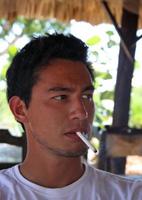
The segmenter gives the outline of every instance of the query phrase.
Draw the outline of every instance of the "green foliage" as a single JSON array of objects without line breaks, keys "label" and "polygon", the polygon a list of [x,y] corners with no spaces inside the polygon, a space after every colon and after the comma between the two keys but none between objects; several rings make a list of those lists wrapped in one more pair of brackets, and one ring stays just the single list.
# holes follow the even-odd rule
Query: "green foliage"
[{"label": "green foliage", "polygon": [[0,22],[0,38],[5,38],[9,32],[11,28],[10,24],[7,20],[3,19],[1,19]]},{"label": "green foliage", "polygon": [[8,48],[8,52],[9,56],[13,58],[15,54],[16,54],[18,50],[16,46],[14,45],[10,45]]},{"label": "green foliage", "polygon": [[[96,107],[95,117],[94,124],[97,126],[103,127],[106,124],[110,124],[112,120],[113,105],[114,91],[114,87],[112,88],[107,88],[107,90],[105,90],[105,86],[107,82],[111,82],[113,78],[111,71],[107,66],[109,60],[105,62],[106,61],[102,60],[102,56],[101,54],[102,52],[106,54],[108,53],[104,51],[106,51],[105,48],[107,47],[104,47],[100,39],[100,48],[98,49],[96,43],[93,48],[93,52],[92,56],[94,56],[96,62],[94,67],[95,69],[95,84],[94,82],[95,88],[94,100]],[[109,37],[107,43],[108,44],[110,40],[109,41]],[[102,66],[104,66],[103,69],[102,71]],[[96,66],[99,65],[100,67]],[[96,49],[95,47],[96,45]],[[95,55],[94,53],[95,51]],[[91,46],[92,48],[92,45]]]},{"label": "green foliage", "polygon": [[95,72],[96,78],[103,80],[101,79],[112,79],[112,75],[108,72],[110,71],[105,72],[97,71]]},{"label": "green foliage", "polygon": [[110,48],[116,45],[117,45],[116,41],[113,40],[112,37],[114,34],[114,32],[112,31],[106,31],[107,36],[108,34],[109,40],[107,43],[107,47]]},{"label": "green foliage", "polygon": [[30,19],[32,20],[26,20],[25,18],[21,17],[20,17],[16,23],[20,26],[21,26],[23,30],[23,34],[24,34],[29,37],[33,37],[33,35],[40,35],[44,33],[50,33],[57,32],[59,33],[68,32],[69,30],[70,25],[68,24],[64,24],[54,19],[48,20],[37,20],[39,19],[34,20]]},{"label": "green foliage", "polygon": [[107,33],[106,34],[110,37],[114,35],[114,32],[109,30],[105,32]]},{"label": "green foliage", "polygon": [[141,104],[142,100],[142,87],[137,87],[139,88],[133,88],[132,93],[131,100],[131,104],[130,111],[131,109],[130,116],[130,126],[140,128],[142,128],[142,102]]},{"label": "green foliage", "polygon": [[7,64],[5,64],[2,69],[0,75],[0,81],[3,80],[4,81],[5,80],[6,72],[8,68],[9,65]]},{"label": "green foliage", "polygon": [[105,91],[101,93],[101,99],[104,100],[104,99],[113,100],[113,91]]},{"label": "green foliage", "polygon": [[140,62],[136,60],[134,64],[135,69],[139,69],[141,65],[140,66]]},{"label": "green foliage", "polygon": [[12,115],[10,110],[9,109],[8,103],[7,103],[5,90],[0,90],[0,123],[3,124],[3,125],[8,127],[10,128],[14,127],[12,126],[17,124],[16,123],[13,116]]},{"label": "green foliage", "polygon": [[92,46],[97,44],[101,42],[101,38],[97,35],[96,35],[92,37],[87,40],[86,43],[87,45]]},{"label": "green foliage", "polygon": [[108,48],[110,48],[118,44],[113,40],[109,40],[107,44]]}]

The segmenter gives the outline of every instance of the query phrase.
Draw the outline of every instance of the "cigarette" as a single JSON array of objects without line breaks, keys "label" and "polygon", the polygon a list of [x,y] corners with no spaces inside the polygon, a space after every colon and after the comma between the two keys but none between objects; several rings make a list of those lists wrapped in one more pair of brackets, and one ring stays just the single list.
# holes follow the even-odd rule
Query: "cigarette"
[{"label": "cigarette", "polygon": [[95,153],[97,153],[97,151],[93,146],[86,138],[81,132],[77,132],[75,133],[79,136],[77,137],[81,137],[80,138],[87,146],[89,148]]}]

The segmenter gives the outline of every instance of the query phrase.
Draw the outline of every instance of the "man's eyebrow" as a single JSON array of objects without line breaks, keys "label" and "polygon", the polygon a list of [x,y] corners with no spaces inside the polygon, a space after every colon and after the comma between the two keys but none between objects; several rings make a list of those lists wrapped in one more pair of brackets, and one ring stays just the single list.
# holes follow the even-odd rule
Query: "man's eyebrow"
[{"label": "man's eyebrow", "polygon": [[88,86],[86,86],[83,90],[83,92],[88,91],[92,91],[93,93],[94,89],[94,86],[92,85]]},{"label": "man's eyebrow", "polygon": [[50,92],[60,92],[64,91],[68,92],[72,91],[72,89],[67,87],[57,86],[59,87],[53,87],[48,89],[47,91]]},{"label": "man's eyebrow", "polygon": [[[61,86],[56,86],[58,87],[54,86],[56,87],[52,87],[47,90],[47,92],[71,92],[75,90],[72,88]],[[93,92],[94,90],[94,86],[92,85],[88,85],[90,86],[86,86],[85,89],[84,87],[82,91],[85,92],[85,91],[89,91]]]}]

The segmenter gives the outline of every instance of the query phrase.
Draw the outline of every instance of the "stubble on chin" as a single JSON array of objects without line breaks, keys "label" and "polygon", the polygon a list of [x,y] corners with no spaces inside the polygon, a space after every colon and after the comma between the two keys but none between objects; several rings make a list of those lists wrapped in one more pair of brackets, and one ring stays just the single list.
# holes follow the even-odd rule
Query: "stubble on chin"
[{"label": "stubble on chin", "polygon": [[87,150],[86,144],[85,146],[84,146],[79,150],[67,150],[59,148],[53,147],[48,144],[40,138],[36,136],[38,135],[34,134],[34,138],[39,145],[42,150],[46,153],[46,152],[51,154],[54,155],[63,157],[70,158],[80,157],[86,154]]},{"label": "stubble on chin", "polygon": [[49,153],[55,154],[53,155],[69,158],[73,158],[82,156],[86,154],[87,150],[87,148],[83,148],[83,149],[77,151],[65,150],[55,148],[47,147],[47,150],[51,152]]}]

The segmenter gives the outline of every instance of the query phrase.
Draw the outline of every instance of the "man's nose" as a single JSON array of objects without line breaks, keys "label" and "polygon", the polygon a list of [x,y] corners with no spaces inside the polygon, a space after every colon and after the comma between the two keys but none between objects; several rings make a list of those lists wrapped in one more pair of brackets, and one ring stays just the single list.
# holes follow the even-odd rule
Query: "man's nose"
[{"label": "man's nose", "polygon": [[72,107],[70,108],[71,110],[70,115],[71,119],[73,119],[84,120],[88,118],[88,112],[86,107],[83,101],[81,100],[77,100],[79,101],[74,101]]}]

